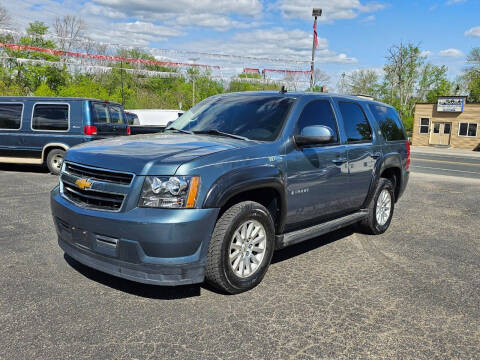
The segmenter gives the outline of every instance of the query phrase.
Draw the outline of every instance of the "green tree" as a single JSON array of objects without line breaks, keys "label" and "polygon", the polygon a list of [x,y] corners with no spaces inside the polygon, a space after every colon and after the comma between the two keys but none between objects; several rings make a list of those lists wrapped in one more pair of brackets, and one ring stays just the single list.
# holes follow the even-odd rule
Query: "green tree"
[{"label": "green tree", "polygon": [[[21,51],[6,49],[6,52],[9,57],[23,59],[28,59],[32,61],[10,60],[8,66],[11,72],[16,74],[16,81],[24,94],[32,94],[43,83],[47,84],[50,89],[56,91],[58,87],[64,84],[67,76],[65,68],[60,69],[52,65],[41,63],[41,61],[58,62],[60,58],[55,55],[43,52],[33,51]],[[36,21],[30,24],[26,30],[27,36],[22,37],[19,42],[21,45],[25,45],[49,49],[55,49],[56,45],[52,40],[45,40],[43,36],[47,33],[49,27],[42,22]],[[36,59],[39,63],[35,64]]]},{"label": "green tree", "polygon": [[360,95],[366,95],[374,97],[377,97],[379,92],[379,77],[378,73],[374,70],[370,69],[361,69],[352,72],[351,74],[347,76],[346,84],[346,89],[347,93]]},{"label": "green tree", "polygon": [[480,47],[476,47],[471,50],[467,58],[468,67],[466,68],[462,77],[466,85],[466,89],[468,93],[468,100],[471,102],[480,102]]}]

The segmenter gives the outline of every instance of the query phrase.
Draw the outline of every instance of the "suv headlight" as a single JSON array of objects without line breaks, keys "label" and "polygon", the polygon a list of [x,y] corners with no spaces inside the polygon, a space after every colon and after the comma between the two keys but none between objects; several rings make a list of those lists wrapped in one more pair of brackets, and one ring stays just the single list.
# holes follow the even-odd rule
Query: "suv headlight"
[{"label": "suv headlight", "polygon": [[158,176],[147,176],[143,185],[139,203],[139,207],[172,208],[194,208],[196,204],[196,200],[199,187],[199,177],[176,176],[172,177]]}]

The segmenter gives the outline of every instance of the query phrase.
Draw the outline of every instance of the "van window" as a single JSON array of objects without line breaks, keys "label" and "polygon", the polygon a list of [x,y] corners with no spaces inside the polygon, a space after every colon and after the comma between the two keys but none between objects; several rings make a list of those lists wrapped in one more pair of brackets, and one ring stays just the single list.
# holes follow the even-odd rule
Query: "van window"
[{"label": "van window", "polygon": [[301,114],[297,124],[297,131],[300,135],[303,128],[308,126],[317,125],[321,125],[329,127],[332,131],[333,135],[333,139],[332,143],[338,142],[337,127],[335,118],[332,109],[330,102],[327,100],[316,100],[307,104],[304,108]]},{"label": "van window", "polygon": [[372,132],[370,126],[366,117],[363,111],[360,106],[356,103],[350,102],[340,102],[339,106],[342,116],[347,137],[347,143],[364,142],[370,142],[372,139]]},{"label": "van window", "polygon": [[92,115],[93,123],[96,124],[109,123],[110,121],[108,111],[106,104],[102,103],[93,103],[92,106]]},{"label": "van window", "polygon": [[64,131],[68,130],[69,126],[69,106],[66,104],[35,104],[34,106],[32,120],[32,129],[37,130]]},{"label": "van window", "polygon": [[122,112],[123,113],[121,108],[116,106],[111,106],[109,107],[110,111],[110,122],[114,124],[122,124],[124,123],[123,116]]},{"label": "van window", "polygon": [[384,106],[376,104],[369,104],[369,107],[377,121],[383,135],[387,141],[406,140],[405,134],[403,130],[403,126],[399,117],[397,113],[394,109]]},{"label": "van window", "polygon": [[21,121],[23,106],[23,104],[0,104],[0,129],[9,130],[16,130],[20,129],[21,125]]}]

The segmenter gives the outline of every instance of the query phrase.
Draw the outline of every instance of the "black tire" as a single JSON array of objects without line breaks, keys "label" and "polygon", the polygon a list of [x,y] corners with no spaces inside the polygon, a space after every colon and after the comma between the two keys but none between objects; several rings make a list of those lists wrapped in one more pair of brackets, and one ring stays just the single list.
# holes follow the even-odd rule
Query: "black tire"
[{"label": "black tire", "polygon": [[[388,228],[391,222],[394,211],[395,200],[394,193],[394,188],[392,182],[388,179],[384,178],[380,178],[378,183],[373,197],[368,207],[368,216],[363,220],[359,223],[359,227],[362,232],[373,235],[378,235],[384,233]],[[387,220],[384,224],[379,224],[376,214],[377,208],[377,202],[379,197],[383,190],[387,190],[390,195],[390,213]]]},{"label": "black tire", "polygon": [[46,163],[46,164],[49,170],[52,174],[56,175],[60,174],[61,168],[63,163],[65,152],[64,150],[60,149],[54,149],[50,151],[49,152],[47,156]]},{"label": "black tire", "polygon": [[[265,207],[258,203],[250,201],[245,201],[232,206],[219,218],[213,232],[209,247],[206,264],[206,271],[205,275],[206,281],[216,288],[224,292],[231,294],[237,294],[252,289],[260,283],[266,273],[272,257],[275,244],[274,237],[275,233],[273,220],[270,213]],[[229,262],[230,252],[230,244],[236,231],[247,221],[257,221],[263,226],[266,240],[265,253],[262,260],[255,271],[248,277],[241,277],[236,275]]]}]

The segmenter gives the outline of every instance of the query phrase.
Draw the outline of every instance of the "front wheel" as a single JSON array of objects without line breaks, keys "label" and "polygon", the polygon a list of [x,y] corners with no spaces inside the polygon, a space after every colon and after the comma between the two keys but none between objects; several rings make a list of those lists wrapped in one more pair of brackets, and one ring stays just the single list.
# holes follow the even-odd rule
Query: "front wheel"
[{"label": "front wheel", "polygon": [[237,204],[228,209],[217,222],[210,243],[206,266],[206,280],[215,287],[230,294],[234,294],[250,290],[260,283],[266,273],[271,260],[274,248],[274,225],[273,220],[268,210],[260,204],[252,201],[245,201]]},{"label": "front wheel", "polygon": [[380,178],[374,195],[368,207],[368,215],[360,224],[361,230],[369,234],[376,235],[384,233],[388,228],[391,222],[394,210],[394,191],[392,182],[388,179],[384,178]]},{"label": "front wheel", "polygon": [[56,175],[60,174],[62,167],[64,159],[65,153],[65,151],[60,149],[53,149],[48,153],[46,162],[49,170],[52,174]]}]

